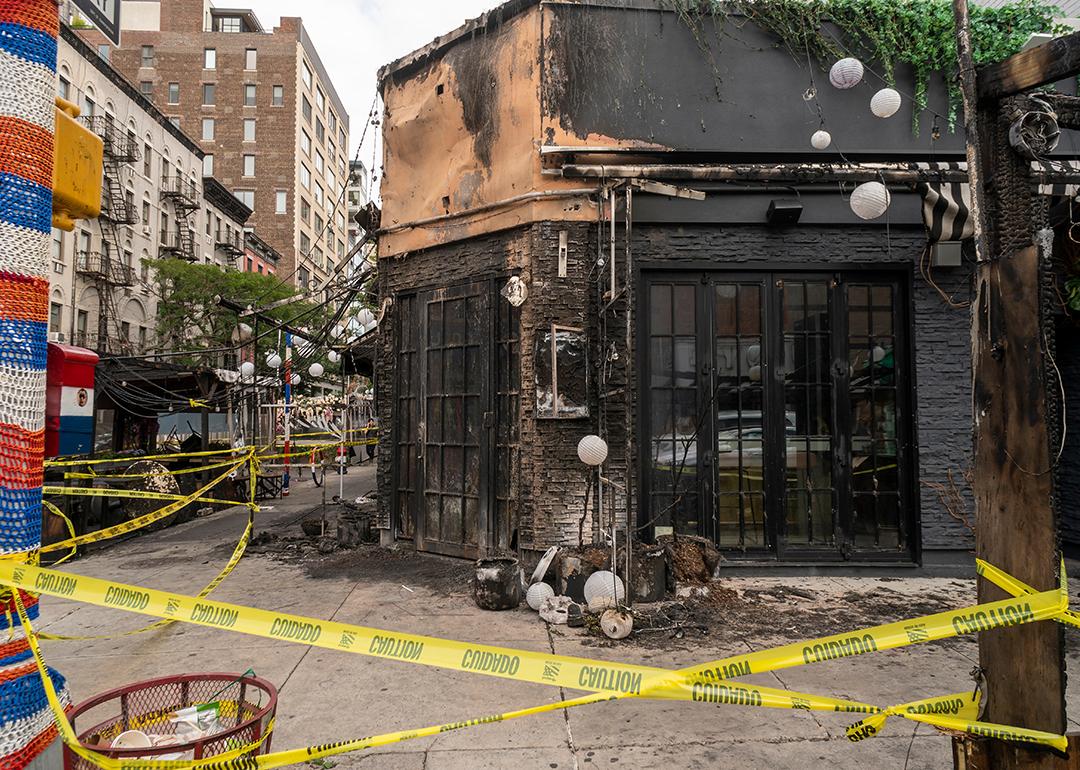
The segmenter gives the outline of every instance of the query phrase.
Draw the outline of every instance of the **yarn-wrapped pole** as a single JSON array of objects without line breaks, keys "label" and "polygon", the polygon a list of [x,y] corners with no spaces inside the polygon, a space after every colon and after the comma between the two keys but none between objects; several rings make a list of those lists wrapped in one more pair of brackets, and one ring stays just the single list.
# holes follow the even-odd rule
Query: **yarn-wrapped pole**
[{"label": "yarn-wrapped pole", "polygon": [[[55,0],[0,0],[0,558],[21,558],[39,548],[41,539],[48,303],[48,264],[51,220],[58,16]],[[10,591],[0,591],[0,770],[44,770],[62,766],[56,727]],[[37,596],[21,593],[31,622],[39,615]],[[49,671],[65,704],[69,696],[62,675]]]}]

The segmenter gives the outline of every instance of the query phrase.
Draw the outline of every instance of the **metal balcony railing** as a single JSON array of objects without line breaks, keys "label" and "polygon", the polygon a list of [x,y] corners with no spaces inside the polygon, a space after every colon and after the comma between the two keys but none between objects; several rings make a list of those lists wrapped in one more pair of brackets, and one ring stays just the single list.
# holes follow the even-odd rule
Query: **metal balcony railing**
[{"label": "metal balcony railing", "polygon": [[215,247],[236,256],[244,254],[244,240],[240,231],[220,229],[216,232],[215,239]]},{"label": "metal balcony railing", "polygon": [[135,284],[135,272],[133,268],[118,261],[108,255],[104,255],[99,252],[80,251],[76,256],[76,272],[84,277],[105,282],[117,286],[131,286]]},{"label": "metal balcony railing", "polygon": [[193,210],[199,207],[199,193],[198,186],[192,181],[186,178],[178,176],[171,176],[162,179],[160,195],[162,199],[172,200],[174,207]]},{"label": "metal balcony railing", "polygon": [[138,162],[141,158],[141,149],[137,138],[127,133],[123,126],[116,121],[112,116],[106,115],[84,116],[83,121],[87,128],[103,140],[103,151],[106,156],[118,162],[123,163]]},{"label": "metal balcony railing", "polygon": [[81,332],[77,331],[74,336],[73,341],[74,346],[90,349],[100,354],[123,355],[135,355],[147,352],[141,344],[135,341],[112,335],[102,336],[95,332]]},{"label": "metal balcony railing", "polygon": [[173,257],[192,261],[196,259],[194,234],[188,230],[180,230],[176,231],[162,231],[159,249],[159,255]]}]

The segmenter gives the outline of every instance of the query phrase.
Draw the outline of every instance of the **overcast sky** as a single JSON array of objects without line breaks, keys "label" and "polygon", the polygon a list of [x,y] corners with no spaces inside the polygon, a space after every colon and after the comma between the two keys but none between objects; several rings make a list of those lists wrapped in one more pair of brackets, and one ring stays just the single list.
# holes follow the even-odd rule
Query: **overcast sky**
[{"label": "overcast sky", "polygon": [[[234,3],[230,0],[216,0],[215,5],[222,7],[251,7],[267,30],[273,28],[281,16],[301,16],[308,31],[350,116],[351,154],[356,152],[356,145],[363,131],[363,125],[376,91],[376,73],[379,67],[428,43],[498,4],[502,0],[304,0],[248,0]],[[366,165],[370,165],[372,149],[370,131],[361,155]]]}]

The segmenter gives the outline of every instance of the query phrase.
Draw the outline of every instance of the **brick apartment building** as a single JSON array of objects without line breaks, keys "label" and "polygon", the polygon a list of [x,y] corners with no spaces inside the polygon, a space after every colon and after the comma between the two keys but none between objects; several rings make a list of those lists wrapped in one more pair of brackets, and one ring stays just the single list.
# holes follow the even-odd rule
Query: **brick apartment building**
[{"label": "brick apartment building", "polygon": [[204,175],[213,175],[254,211],[248,223],[281,256],[275,272],[301,286],[322,279],[345,252],[348,236],[344,190],[348,180],[348,115],[299,17],[286,17],[269,33],[250,10],[216,8],[207,0],[126,0],[122,6],[122,48],[114,50],[97,30],[82,30],[84,36],[188,135],[198,138],[204,154]]}]

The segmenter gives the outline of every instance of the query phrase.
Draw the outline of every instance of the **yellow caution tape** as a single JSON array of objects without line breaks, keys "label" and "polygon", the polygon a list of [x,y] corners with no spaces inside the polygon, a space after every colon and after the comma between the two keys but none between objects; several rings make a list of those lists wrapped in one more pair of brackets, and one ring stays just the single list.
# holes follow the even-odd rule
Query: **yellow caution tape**
[{"label": "yellow caution tape", "polygon": [[245,457],[230,467],[227,471],[193,492],[192,494],[155,511],[120,524],[42,547],[40,552],[48,552],[75,547],[89,543],[102,541],[137,530],[174,513],[199,498],[213,487],[229,476],[233,471],[249,461],[250,457]]},{"label": "yellow caution tape", "polygon": [[[1036,593],[1035,589],[1009,574],[981,559],[976,559],[976,566],[977,574],[987,579],[1011,595],[1017,597]],[[1070,609],[1061,614],[1056,620],[1061,623],[1080,627],[1080,613]]]},{"label": "yellow caution tape", "polygon": [[213,470],[231,465],[235,462],[235,457],[225,461],[180,469],[166,469],[166,473],[158,474],[153,472],[141,473],[105,473],[65,472],[64,479],[143,479],[160,475],[176,476],[203,472]]},{"label": "yellow caution tape", "polygon": [[[701,665],[677,672],[608,663],[409,635],[205,601],[35,567],[0,562],[0,579],[29,590],[179,620],[326,647],[502,677],[597,690],[590,696],[455,725],[464,726],[593,702],[626,696],[677,697],[703,702],[874,713],[883,711],[871,705],[702,678],[702,672],[732,676],[847,656],[903,645],[890,635],[892,627],[918,622],[930,632],[926,638],[908,639],[905,644],[1043,619],[1065,611],[1066,587],[1030,595],[1014,619],[1008,611],[1008,602],[996,602],[801,643],[804,650],[829,649],[838,636],[882,641],[880,646],[823,657],[804,654],[801,661],[792,661],[791,645]],[[926,709],[897,707],[885,711],[950,729],[971,728],[975,733],[1061,746],[1064,738],[1050,733],[970,721],[957,707],[957,717],[943,717],[932,712],[937,698],[906,705],[931,704]],[[376,745],[370,738],[270,755],[254,766],[272,767]],[[382,735],[379,740],[393,742],[445,730],[440,727]],[[541,680],[530,678],[529,663],[547,661]],[[325,630],[333,638],[342,629],[338,642],[319,641]],[[949,634],[939,621],[944,617],[953,617]],[[754,667],[730,667],[730,662],[749,663]],[[578,674],[576,683],[565,679],[575,670]]]},{"label": "yellow caution tape", "polygon": [[[239,505],[247,505],[246,501],[242,501],[205,497],[192,498],[188,495],[103,487],[79,487],[45,486],[42,490],[43,495],[56,496],[78,496],[103,497],[121,499],[145,499],[174,501],[185,500],[189,502],[202,502],[232,506]],[[231,468],[236,469],[235,464]]]},{"label": "yellow caution tape", "polygon": [[895,715],[905,716],[909,714],[932,715],[941,715],[966,720],[976,720],[979,712],[979,699],[977,691],[973,691],[923,699],[891,707],[857,722],[846,729],[846,735],[850,742],[858,742],[880,734],[888,716]]},{"label": "yellow caution tape", "polygon": [[717,660],[689,668],[678,676],[662,669],[563,656],[441,639],[241,606],[10,562],[0,562],[0,580],[23,589],[163,618],[325,648],[522,681],[624,695],[641,695],[646,678],[652,680],[653,697],[705,700],[722,695],[712,686],[726,679],[873,652],[1054,617],[1067,607],[1057,589],[1014,599],[998,601]]},{"label": "yellow caution tape", "polygon": [[45,467],[65,467],[111,463],[130,463],[144,460],[165,461],[195,458],[238,453],[249,453],[254,447],[246,446],[237,448],[229,448],[183,453],[177,453],[153,455],[87,459],[73,460],[54,460],[46,459],[44,463]]},{"label": "yellow caution tape", "polygon": [[[74,525],[68,516],[55,505],[47,500],[42,501],[44,509],[57,516],[62,519],[65,524],[71,539],[76,538],[76,533]],[[74,556],[77,552],[77,547],[73,546],[69,553],[57,561],[53,563],[54,567],[58,566]],[[40,554],[40,551],[35,552]]]}]

